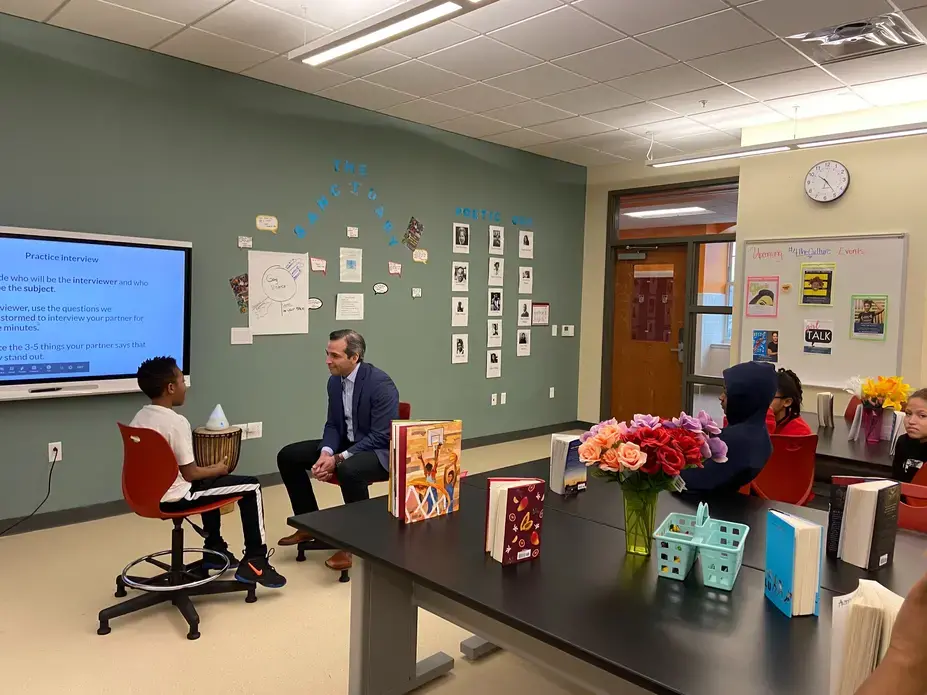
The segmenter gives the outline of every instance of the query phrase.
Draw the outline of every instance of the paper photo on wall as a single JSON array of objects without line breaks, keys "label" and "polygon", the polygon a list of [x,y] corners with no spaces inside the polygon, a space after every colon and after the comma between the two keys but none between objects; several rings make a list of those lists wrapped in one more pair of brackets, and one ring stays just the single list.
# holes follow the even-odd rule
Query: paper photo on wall
[{"label": "paper photo on wall", "polygon": [[530,356],[531,352],[531,329],[517,329],[516,352],[516,356]]},{"label": "paper photo on wall", "polygon": [[749,317],[774,318],[778,315],[779,291],[780,278],[776,276],[748,276],[746,283],[746,292],[745,315]]},{"label": "paper photo on wall", "polygon": [[460,327],[464,327],[468,326],[469,301],[469,297],[460,297],[454,296],[452,299],[452,326]]},{"label": "paper photo on wall", "polygon": [[468,347],[468,334],[453,334],[451,342],[452,350],[452,364],[466,364],[468,361],[468,356],[469,352]]},{"label": "paper photo on wall", "polygon": [[519,269],[519,294],[532,294],[533,290],[533,267],[527,267],[521,266]]},{"label": "paper photo on wall", "polygon": [[534,259],[534,233],[531,231],[521,230],[518,232],[519,242],[519,258],[530,259]]},{"label": "paper photo on wall", "polygon": [[753,361],[776,363],[778,362],[778,331],[774,330],[753,330],[753,336],[752,357]]},{"label": "paper photo on wall", "polygon": [[344,283],[358,283],[362,282],[362,249],[340,247],[339,259],[340,281]]},{"label": "paper photo on wall", "polygon": [[500,288],[496,288],[488,290],[488,316],[493,317],[501,317],[503,314],[503,290]]},{"label": "paper photo on wall", "polygon": [[886,337],[886,325],[888,302],[888,295],[853,295],[851,299],[852,311],[852,319],[851,338],[865,340],[884,341]]},{"label": "paper photo on wall", "polygon": [[802,282],[801,305],[831,306],[833,302],[833,288],[836,263],[801,263]]},{"label": "paper photo on wall", "polygon": [[502,351],[498,349],[494,350],[488,350],[486,360],[486,378],[497,378],[501,377],[501,371]]},{"label": "paper photo on wall", "polygon": [[489,261],[488,286],[503,286],[504,282],[504,258],[490,258]]},{"label": "paper photo on wall", "polygon": [[520,327],[524,326],[529,328],[532,324],[532,300],[520,299],[518,301],[518,318],[517,325]]},{"label": "paper photo on wall", "polygon": [[469,266],[469,262],[452,261],[452,292],[468,292]]},{"label": "paper photo on wall", "polygon": [[460,254],[469,254],[470,250],[470,224],[454,223],[452,227],[453,237],[453,253]]},{"label": "paper photo on wall", "polygon": [[504,255],[504,227],[500,226],[495,226],[489,225],[489,255]]},{"label": "paper photo on wall", "polygon": [[487,323],[487,348],[502,348],[502,321],[501,317],[496,319],[489,319]]},{"label": "paper photo on wall", "polygon": [[831,320],[804,319],[803,352],[807,354],[832,355],[832,349],[834,322]]}]

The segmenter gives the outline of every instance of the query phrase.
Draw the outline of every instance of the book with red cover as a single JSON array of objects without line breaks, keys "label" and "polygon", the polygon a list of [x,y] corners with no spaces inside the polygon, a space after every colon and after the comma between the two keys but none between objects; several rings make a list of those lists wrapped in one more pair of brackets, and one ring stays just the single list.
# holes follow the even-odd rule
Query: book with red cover
[{"label": "book with red cover", "polygon": [[485,551],[505,566],[538,558],[541,550],[541,538],[543,519],[543,505],[546,493],[546,484],[542,479],[528,478],[492,478],[488,480],[487,499],[487,512],[485,532]]}]

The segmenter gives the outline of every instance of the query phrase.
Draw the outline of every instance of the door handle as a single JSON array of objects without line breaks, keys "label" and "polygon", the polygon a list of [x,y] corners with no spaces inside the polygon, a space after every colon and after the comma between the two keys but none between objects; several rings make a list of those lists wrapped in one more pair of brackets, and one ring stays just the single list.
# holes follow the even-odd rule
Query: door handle
[{"label": "door handle", "polygon": [[678,360],[681,364],[684,360],[683,352],[684,350],[684,342],[679,342],[677,348],[671,348],[670,351],[678,354]]}]

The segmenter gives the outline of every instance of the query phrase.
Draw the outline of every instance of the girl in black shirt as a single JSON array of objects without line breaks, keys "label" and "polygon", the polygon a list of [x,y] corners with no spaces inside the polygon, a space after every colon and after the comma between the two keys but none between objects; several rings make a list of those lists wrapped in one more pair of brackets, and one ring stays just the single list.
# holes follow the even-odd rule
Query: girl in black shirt
[{"label": "girl in black shirt", "polygon": [[906,406],[904,419],[905,433],[898,438],[893,459],[893,479],[903,482],[911,482],[914,477],[927,460],[927,389],[920,389],[909,398]]}]

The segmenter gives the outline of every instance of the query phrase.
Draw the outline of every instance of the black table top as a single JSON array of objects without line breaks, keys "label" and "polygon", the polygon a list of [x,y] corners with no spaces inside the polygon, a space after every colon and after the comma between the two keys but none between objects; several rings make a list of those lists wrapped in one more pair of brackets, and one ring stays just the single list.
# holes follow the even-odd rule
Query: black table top
[{"label": "black table top", "polygon": [[872,466],[891,466],[890,442],[882,440],[878,445],[867,444],[863,438],[851,441],[847,439],[849,431],[849,423],[841,416],[835,417],[835,426],[831,428],[819,428],[818,419],[816,413],[803,413],[802,417],[807,421],[812,430],[817,432],[818,442],[816,452],[819,457],[848,462],[866,464]]},{"label": "black table top", "polygon": [[[825,558],[821,586],[841,595],[856,590],[860,578],[874,579],[900,595],[906,595],[910,589],[927,571],[927,536],[899,529],[896,539],[895,557],[892,565],[876,572],[870,572],[841,561]],[[744,548],[744,565],[759,570],[765,570],[765,546],[767,513],[769,509],[776,509],[796,515],[827,527],[827,513],[818,510],[741,495],[708,500],[711,517],[749,525],[751,530]],[[617,485],[589,475],[587,490],[571,497],[562,497],[550,491],[545,501],[545,508],[620,529],[625,527],[622,495]],[[478,488],[485,494],[488,477],[534,477],[549,480],[549,458],[462,478],[462,483],[471,488]],[[695,514],[698,501],[663,492],[658,498],[656,521],[657,525],[670,513]]]},{"label": "black table top", "polygon": [[694,570],[684,583],[657,577],[653,561],[625,555],[623,531],[564,513],[545,514],[540,559],[504,568],[483,553],[485,498],[471,486],[463,491],[460,512],[447,517],[404,526],[388,514],[384,497],[291,518],[289,524],[367,559],[392,567],[418,583],[583,660],[658,694],[713,695],[729,692],[734,683],[739,695],[820,695],[829,689],[831,595],[823,591],[820,617],[787,618],[764,598],[764,573],[743,566],[731,593],[705,589]]}]

